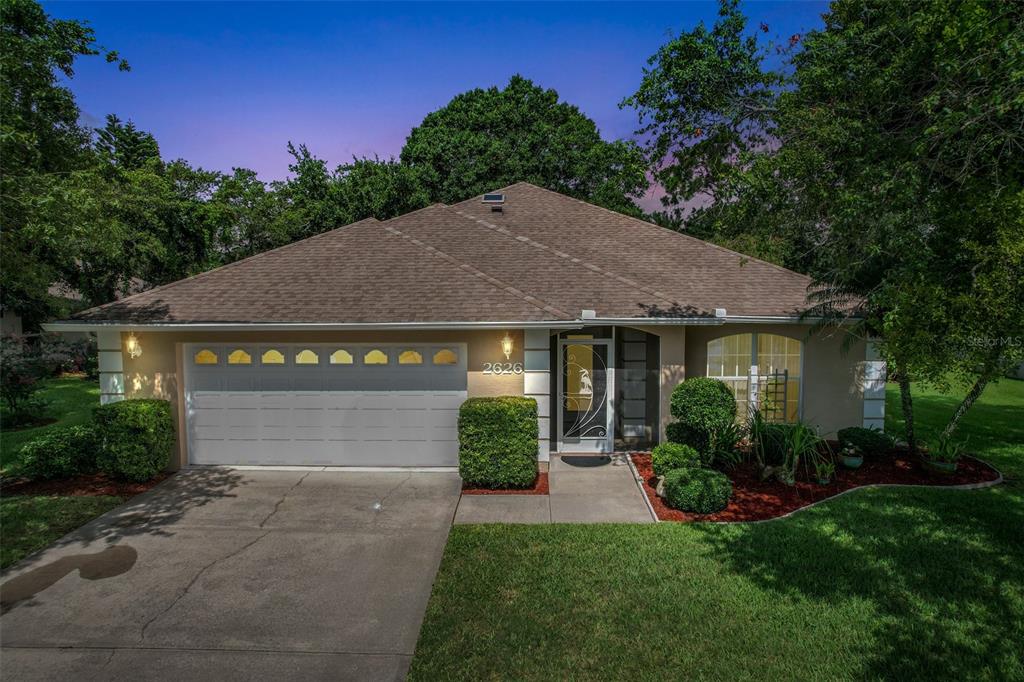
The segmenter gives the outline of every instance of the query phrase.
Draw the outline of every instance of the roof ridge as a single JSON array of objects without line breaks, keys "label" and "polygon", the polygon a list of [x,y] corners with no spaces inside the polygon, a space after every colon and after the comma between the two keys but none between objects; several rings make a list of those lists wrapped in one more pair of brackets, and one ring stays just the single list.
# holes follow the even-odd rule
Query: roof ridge
[{"label": "roof ridge", "polygon": [[543,243],[522,235],[517,235],[507,229],[471,214],[450,207],[449,209],[462,217],[521,243],[544,250],[559,258],[566,259],[573,263],[577,263],[588,269],[615,280],[620,283],[661,299],[675,306],[682,306],[679,302],[662,292],[594,264],[563,251],[549,246]]},{"label": "roof ridge", "polygon": [[446,260],[461,269],[485,281],[495,288],[517,297],[546,312],[557,315],[569,320],[574,319],[573,315],[562,310],[557,307],[519,289],[467,263],[462,262],[449,254],[419,239],[385,223],[384,229],[406,240],[425,251]]},{"label": "roof ridge", "polygon": [[644,220],[595,204],[525,181],[521,181],[507,187],[511,187],[517,184],[522,184],[563,198],[589,207],[598,209],[629,220],[641,226],[659,229],[702,244],[723,252],[774,268],[788,274],[807,279],[810,285],[814,281],[810,277],[773,263],[735,251],[706,240]]},{"label": "roof ridge", "polygon": [[365,223],[381,223],[375,217],[369,217],[274,248],[266,250],[238,260],[177,280],[142,291],[123,298],[83,310],[71,316],[73,318],[97,310],[102,310],[115,305],[123,305],[136,297],[170,289],[182,284],[195,281],[268,255],[277,253],[333,234],[341,230],[347,229]]}]

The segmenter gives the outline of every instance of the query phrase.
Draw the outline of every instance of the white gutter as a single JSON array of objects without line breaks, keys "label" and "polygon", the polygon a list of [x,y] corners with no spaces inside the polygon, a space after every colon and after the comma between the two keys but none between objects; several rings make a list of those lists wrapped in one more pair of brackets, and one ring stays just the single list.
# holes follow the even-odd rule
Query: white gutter
[{"label": "white gutter", "polygon": [[479,321],[433,322],[359,323],[232,323],[198,322],[139,323],[80,321],[60,321],[42,324],[43,330],[51,332],[84,331],[147,331],[152,332],[193,331],[267,331],[425,330],[496,329],[575,329],[585,326],[618,325],[654,325],[715,326],[725,324],[755,323],[760,324],[808,324],[820,321],[820,318],[801,318],[797,316],[728,316],[722,317],[587,318],[568,321],[563,320],[533,321]]}]

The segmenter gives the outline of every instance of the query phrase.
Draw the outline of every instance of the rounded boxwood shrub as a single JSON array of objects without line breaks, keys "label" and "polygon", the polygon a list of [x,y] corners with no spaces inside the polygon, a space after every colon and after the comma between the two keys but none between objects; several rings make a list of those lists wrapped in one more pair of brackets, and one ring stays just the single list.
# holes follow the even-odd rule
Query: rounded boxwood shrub
[{"label": "rounded boxwood shrub", "polygon": [[99,470],[112,476],[138,482],[148,481],[166,468],[169,464],[175,440],[174,426],[169,402],[156,399],[133,399],[102,405],[94,410],[94,418],[99,445],[97,463]]},{"label": "rounded boxwood shrub", "polygon": [[20,472],[32,479],[52,479],[67,478],[82,474],[94,473],[96,469],[97,449],[98,444],[95,429],[90,425],[74,425],[76,426],[55,427],[35,437],[22,446],[20,450]]},{"label": "rounded boxwood shrub", "polygon": [[531,398],[508,396],[500,397],[470,398],[461,405],[458,423],[459,443],[459,468],[462,479],[467,485],[489,488],[526,488],[533,484],[537,476],[538,436],[537,403]]},{"label": "rounded boxwood shrub", "polygon": [[841,447],[854,446],[868,456],[882,455],[893,447],[893,440],[890,436],[879,430],[860,427],[850,427],[839,430],[837,434]]},{"label": "rounded boxwood shrub", "polygon": [[674,469],[692,467],[700,467],[702,463],[700,455],[693,447],[677,443],[670,442],[657,445],[652,450],[652,468],[656,476],[663,476]]},{"label": "rounded boxwood shrub", "polygon": [[727,476],[715,470],[700,468],[684,468],[670,471],[665,477],[664,483],[665,499],[668,505],[678,510],[704,514],[720,511],[726,507],[732,492],[732,485]]},{"label": "rounded boxwood shrub", "polygon": [[671,415],[680,423],[689,429],[703,434],[712,434],[734,422],[737,414],[737,404],[732,392],[726,384],[716,379],[705,377],[692,377],[677,385],[671,394],[670,407]]},{"label": "rounded boxwood shrub", "polygon": [[688,446],[699,452],[705,465],[709,464],[709,454],[712,450],[711,445],[711,434],[696,429],[682,422],[672,422],[666,426],[666,437],[669,442],[676,443]]}]

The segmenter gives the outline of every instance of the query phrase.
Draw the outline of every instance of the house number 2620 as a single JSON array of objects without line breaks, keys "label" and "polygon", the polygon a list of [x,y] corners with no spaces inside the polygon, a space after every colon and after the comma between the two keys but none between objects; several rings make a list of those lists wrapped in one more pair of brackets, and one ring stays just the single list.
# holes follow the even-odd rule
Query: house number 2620
[{"label": "house number 2620", "polygon": [[483,374],[492,374],[496,375],[511,374],[522,374],[524,370],[522,362],[507,363],[483,363]]}]

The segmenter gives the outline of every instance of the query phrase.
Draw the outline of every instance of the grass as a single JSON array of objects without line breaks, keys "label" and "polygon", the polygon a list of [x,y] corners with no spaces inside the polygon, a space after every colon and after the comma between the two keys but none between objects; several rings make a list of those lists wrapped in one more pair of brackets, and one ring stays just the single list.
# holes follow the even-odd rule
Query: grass
[{"label": "grass", "polygon": [[[5,568],[31,553],[48,545],[74,529],[124,502],[121,497],[4,496],[0,501],[0,568]],[[5,474],[17,469],[18,451],[23,444],[37,435],[55,427],[87,423],[91,418],[92,408],[99,404],[99,387],[97,382],[77,377],[61,377],[45,381],[39,396],[49,403],[48,414],[55,422],[41,426],[0,433],[0,468]]]},{"label": "grass", "polygon": [[25,496],[13,496],[0,499],[0,528],[3,537],[0,546],[0,568],[5,568],[51,543],[90,520],[121,504],[124,500],[120,497],[106,496],[87,497]]},{"label": "grass", "polygon": [[[971,449],[1003,470],[1008,485],[974,491],[903,488],[858,491],[783,520],[760,524],[660,524],[649,526],[454,526],[426,614],[410,674],[411,679],[837,679],[1024,679],[1024,484],[1024,382],[1005,381],[987,391],[962,424]],[[916,403],[919,427],[926,438],[937,433],[958,398],[918,389]],[[891,429],[899,428],[899,398],[892,392],[887,403]]]},{"label": "grass", "polygon": [[98,382],[76,377],[60,377],[45,381],[39,396],[48,403],[48,416],[56,418],[56,422],[36,427],[9,431],[5,430],[0,434],[0,470],[6,472],[9,467],[17,462],[18,451],[22,445],[35,436],[57,426],[66,426],[87,423],[91,418],[92,409],[99,404],[99,387]]}]

